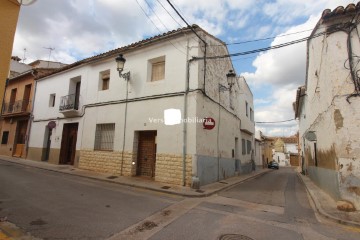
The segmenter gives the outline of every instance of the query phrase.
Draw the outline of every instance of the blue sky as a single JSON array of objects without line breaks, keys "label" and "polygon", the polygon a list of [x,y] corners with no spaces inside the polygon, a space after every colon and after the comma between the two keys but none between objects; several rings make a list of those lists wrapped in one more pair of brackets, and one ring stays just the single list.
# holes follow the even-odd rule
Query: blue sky
[{"label": "blue sky", "polygon": [[[49,56],[49,47],[54,48],[51,54],[51,60],[69,63],[149,37],[181,27],[186,26],[170,7],[166,0],[39,0],[29,6],[23,6],[21,10],[14,43],[13,54],[25,59],[26,63],[39,59],[47,60]],[[232,45],[228,47],[230,53],[237,53],[270,46],[309,36],[309,35],[319,19],[323,10],[328,8],[332,10],[338,6],[344,6],[356,2],[352,0],[271,0],[170,0],[189,23],[198,25],[213,35],[227,43],[234,43],[265,38],[274,37],[268,40]],[[255,122],[281,121],[294,118],[292,107],[297,87],[305,83],[306,42],[275,50],[233,58],[233,63],[237,74],[245,77],[254,95],[255,113]],[[287,123],[269,124],[257,124],[256,128],[271,136],[287,136],[297,132],[297,121],[285,122]]]}]

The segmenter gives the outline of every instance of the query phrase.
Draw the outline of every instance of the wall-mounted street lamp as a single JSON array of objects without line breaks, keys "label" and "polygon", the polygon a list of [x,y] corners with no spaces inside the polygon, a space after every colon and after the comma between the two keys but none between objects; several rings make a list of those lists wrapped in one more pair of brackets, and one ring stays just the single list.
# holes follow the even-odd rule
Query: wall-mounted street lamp
[{"label": "wall-mounted street lamp", "polygon": [[115,59],[117,63],[117,71],[119,72],[119,76],[123,78],[127,81],[131,80],[130,79],[130,71],[126,72],[127,73],[122,73],[124,69],[124,67],[126,60],[121,53],[120,55],[119,53],[119,56],[115,58]]},{"label": "wall-mounted street lamp", "polygon": [[222,91],[231,91],[232,86],[235,84],[236,75],[237,74],[232,71],[234,70],[229,70],[229,73],[226,74],[228,85],[230,87],[227,87],[221,84],[219,84],[219,90]]}]

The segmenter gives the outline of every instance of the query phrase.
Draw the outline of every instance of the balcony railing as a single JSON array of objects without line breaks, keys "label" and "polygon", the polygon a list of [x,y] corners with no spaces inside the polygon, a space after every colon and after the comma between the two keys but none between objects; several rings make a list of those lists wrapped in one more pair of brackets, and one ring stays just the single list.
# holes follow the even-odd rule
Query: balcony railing
[{"label": "balcony railing", "polygon": [[19,100],[12,102],[4,103],[2,111],[3,116],[4,115],[10,114],[25,113],[29,113],[31,108],[31,101],[29,100]]},{"label": "balcony railing", "polygon": [[74,110],[78,110],[79,106],[79,97],[76,96],[76,94],[70,94],[72,95],[63,96],[61,97],[60,102],[59,110],[62,111]]}]

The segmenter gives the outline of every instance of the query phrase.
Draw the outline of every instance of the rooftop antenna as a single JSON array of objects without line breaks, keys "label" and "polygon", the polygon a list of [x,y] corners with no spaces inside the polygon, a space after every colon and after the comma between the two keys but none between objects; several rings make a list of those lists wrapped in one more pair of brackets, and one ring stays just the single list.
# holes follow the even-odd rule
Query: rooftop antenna
[{"label": "rooftop antenna", "polygon": [[27,49],[25,47],[23,50],[24,52],[23,57],[22,61],[23,59],[23,64],[25,62],[26,58],[26,53]]},{"label": "rooftop antenna", "polygon": [[52,51],[56,49],[55,48],[47,47],[42,47],[49,50],[49,54],[48,63],[48,68],[49,66],[51,54]]}]

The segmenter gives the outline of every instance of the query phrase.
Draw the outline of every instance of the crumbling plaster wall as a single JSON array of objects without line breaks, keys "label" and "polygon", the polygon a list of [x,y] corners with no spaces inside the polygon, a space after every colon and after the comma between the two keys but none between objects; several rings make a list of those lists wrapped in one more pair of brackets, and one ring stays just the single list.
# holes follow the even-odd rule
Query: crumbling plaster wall
[{"label": "crumbling plaster wall", "polygon": [[[316,155],[317,161],[317,167],[311,167],[309,175],[313,175],[313,180],[319,184],[322,182],[321,178],[325,179],[330,173],[324,173],[323,169],[330,170],[332,176],[337,177],[339,189],[332,189],[334,197],[339,192],[339,198],[351,201],[360,210],[360,139],[359,135],[360,131],[360,96],[351,98],[347,102],[347,97],[354,92],[354,85],[348,68],[347,33],[342,31],[337,32],[312,39],[309,43],[309,61],[306,91],[306,109],[302,117],[301,121],[305,121],[301,130],[303,134],[307,131],[315,131],[317,139],[316,143],[317,147]],[[315,165],[315,154],[314,143],[303,139],[305,142],[305,156],[306,160],[310,166]],[[354,56],[360,56],[360,49],[359,38],[355,30],[351,36]],[[360,69],[358,65],[356,70]]]}]

